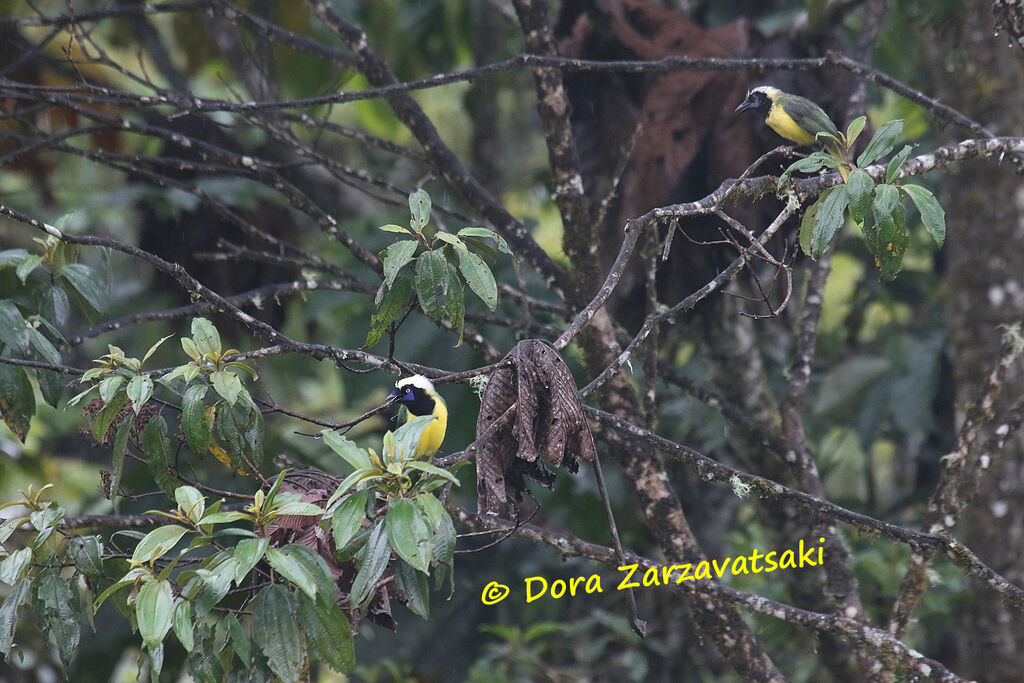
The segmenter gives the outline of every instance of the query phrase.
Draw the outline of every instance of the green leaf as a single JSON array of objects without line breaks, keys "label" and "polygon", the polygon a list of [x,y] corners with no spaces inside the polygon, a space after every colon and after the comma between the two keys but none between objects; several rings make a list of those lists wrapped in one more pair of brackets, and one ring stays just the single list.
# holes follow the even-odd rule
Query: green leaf
[{"label": "green leaf", "polygon": [[21,367],[0,363],[0,416],[17,438],[24,443],[31,421],[36,409],[35,396],[27,372]]},{"label": "green leaf", "polygon": [[231,372],[230,371],[215,371],[210,374],[210,381],[216,391],[230,404],[234,404],[243,390],[243,386],[238,376]]},{"label": "green leaf", "polygon": [[900,187],[911,199],[919,212],[925,228],[939,246],[943,244],[946,234],[945,211],[931,192],[922,186],[911,184],[907,184]]},{"label": "green leaf", "polygon": [[415,569],[404,561],[400,561],[396,563],[395,579],[397,588],[403,593],[406,599],[406,606],[415,614],[425,619],[429,619],[429,588],[427,575]]},{"label": "green leaf", "polygon": [[15,628],[18,622],[18,611],[28,600],[30,595],[31,579],[21,579],[7,595],[0,606],[0,653],[7,659],[13,646]]},{"label": "green leaf", "polygon": [[103,574],[102,556],[103,546],[100,536],[90,535],[88,536],[76,536],[68,541],[68,556],[75,565],[76,569],[88,578],[97,578]]},{"label": "green leaf", "polygon": [[198,523],[202,519],[205,512],[205,500],[203,494],[197,489],[191,486],[178,486],[174,493],[175,501],[188,518],[194,523]]},{"label": "green leaf", "polygon": [[811,239],[811,258],[818,258],[823,254],[829,243],[838,230],[843,226],[845,218],[844,213],[849,200],[849,194],[847,188],[843,185],[834,188],[831,192],[819,199],[819,207],[816,214],[816,221]]},{"label": "green leaf", "polygon": [[431,199],[428,193],[421,188],[410,194],[408,202],[411,214],[410,226],[417,232],[421,232],[429,222],[431,209]]},{"label": "green leaf", "polygon": [[206,384],[197,383],[188,387],[183,396],[181,426],[188,445],[196,454],[203,456],[209,451],[212,426],[212,415],[208,414],[204,405],[203,400],[207,392]]},{"label": "green leaf", "polygon": [[377,227],[379,230],[392,233],[399,233],[409,235],[416,234],[408,228],[401,226],[393,224],[388,224]]},{"label": "green leaf", "polygon": [[33,511],[30,515],[30,522],[37,531],[37,536],[32,542],[32,547],[38,549],[50,537],[58,524],[62,521],[65,515],[64,509],[55,503],[50,503],[44,507]]},{"label": "green leaf", "polygon": [[864,230],[865,241],[870,251],[874,255],[883,279],[890,280],[896,276],[901,268],[902,259],[910,242],[905,223],[905,208],[899,200],[898,190],[890,185],[880,185],[876,190],[876,196],[873,205],[874,222],[866,222]]},{"label": "green leaf", "polygon": [[58,273],[81,298],[84,302],[97,311],[102,312],[107,306],[109,295],[109,285],[94,269],[86,265],[74,263],[64,265],[58,269]]},{"label": "green leaf", "polygon": [[410,500],[398,497],[390,502],[386,514],[387,534],[392,547],[399,556],[417,570],[427,572],[432,549],[432,530],[423,512]]},{"label": "green leaf", "polygon": [[70,312],[70,303],[67,294],[59,284],[54,285],[38,291],[38,311],[49,322],[58,327],[65,325]]},{"label": "green leaf", "polygon": [[365,490],[355,493],[343,499],[332,514],[332,533],[337,551],[343,549],[359,530],[366,517],[366,507],[369,491]]},{"label": "green leaf", "polygon": [[890,161],[887,167],[886,176],[886,183],[892,183],[898,178],[900,169],[912,151],[911,145],[905,145]]},{"label": "green leaf", "polygon": [[212,525],[236,522],[246,520],[251,520],[251,514],[244,511],[237,511],[209,512],[201,519],[201,524],[206,525]]},{"label": "green leaf", "polygon": [[448,471],[423,461],[410,461],[404,464],[407,467],[428,473],[444,479],[453,483],[455,485],[459,487],[460,483],[455,475]]},{"label": "green leaf", "polygon": [[857,164],[862,169],[888,154],[894,146],[897,138],[901,135],[903,128],[903,122],[900,118],[887,122],[878,128],[862,154],[858,157]]},{"label": "green leaf", "polygon": [[151,564],[154,560],[167,554],[189,530],[185,527],[175,524],[171,524],[159,527],[148,533],[137,545],[132,557],[131,562],[141,564]]},{"label": "green leaf", "polygon": [[[28,516],[16,516],[4,520],[0,525],[0,545],[6,542],[10,537],[15,532],[28,520]],[[21,504],[12,502],[4,506],[15,504]]]},{"label": "green leaf", "polygon": [[91,427],[91,433],[93,437],[98,443],[102,443],[105,439],[109,429],[126,404],[128,400],[126,393],[118,393],[94,416]]},{"label": "green leaf", "polygon": [[441,524],[442,520],[446,518],[450,519],[441,502],[435,496],[428,494],[420,494],[415,497],[414,502],[419,506],[426,516],[429,523],[432,529],[436,529]]},{"label": "green leaf", "polygon": [[[63,375],[53,371],[42,369],[36,369],[35,371],[41,393],[45,402],[56,408],[64,389],[65,380]],[[31,342],[36,351],[36,359],[55,364],[60,364],[61,356],[48,339],[36,329],[30,327],[28,331]],[[39,316],[32,316],[35,320],[42,323],[48,328],[49,324]]]},{"label": "green leaf", "polygon": [[267,660],[267,664],[277,677],[289,683],[298,680],[304,664],[303,641],[289,591],[282,585],[272,585],[259,592],[249,605],[253,616],[254,636]]},{"label": "green leaf", "polygon": [[148,349],[141,362],[143,365],[148,360],[163,343],[173,335],[167,335],[156,342]]},{"label": "green leaf", "polygon": [[[192,338],[186,337],[182,337],[180,343],[184,352],[193,360],[197,362],[202,361],[202,355],[197,344]],[[195,326],[193,322],[193,327]]]},{"label": "green leaf", "polygon": [[136,617],[140,634],[148,648],[154,649],[161,643],[172,626],[174,613],[174,601],[170,581],[150,581],[143,584],[135,600]]},{"label": "green leaf", "polygon": [[418,245],[416,240],[410,239],[397,241],[388,246],[385,252],[383,260],[383,271],[385,278],[385,283],[389,289],[393,286],[394,282],[400,270],[408,263],[412,260]]},{"label": "green leaf", "polygon": [[350,603],[353,609],[359,609],[373,596],[377,582],[387,566],[391,553],[391,548],[389,544],[384,522],[380,520],[372,529],[361,553],[362,559],[359,570],[351,588],[350,597]]},{"label": "green leaf", "polygon": [[252,659],[252,650],[251,639],[239,620],[235,614],[230,614],[224,619],[230,636],[231,646],[242,663],[244,667],[249,667]]},{"label": "green leaf", "polygon": [[304,593],[312,598],[316,598],[317,588],[316,578],[308,572],[305,566],[293,557],[275,548],[267,548],[266,557],[270,565],[284,577],[293,583]]},{"label": "green leaf", "polygon": [[[423,431],[437,418],[431,415],[421,415],[404,422],[394,433],[389,432],[385,434],[384,450],[391,455],[392,459],[397,462],[410,460],[414,458],[416,449]],[[389,439],[388,434],[393,435]]]},{"label": "green leaf", "polygon": [[354,645],[350,622],[334,601],[312,600],[302,593],[295,596],[297,604],[297,618],[315,655],[334,670],[345,675],[352,673],[355,663]]},{"label": "green leaf", "polygon": [[437,325],[442,321],[442,302],[446,296],[449,284],[448,273],[448,263],[441,249],[423,253],[417,258],[415,272],[415,288],[420,305],[425,314]]},{"label": "green leaf", "polygon": [[798,160],[794,162],[787,167],[779,179],[779,186],[784,184],[794,172],[809,173],[816,173],[822,168],[823,164],[822,158],[817,153]]},{"label": "green leaf", "polygon": [[370,327],[364,347],[369,348],[378,343],[385,333],[389,325],[400,318],[405,312],[405,308],[411,299],[412,293],[412,284],[410,280],[404,277],[399,277],[384,295],[379,306],[372,316]]},{"label": "green leaf", "polygon": [[173,464],[172,459],[171,445],[165,420],[161,416],[157,416],[147,422],[141,434],[141,444],[143,452],[154,476],[155,483],[166,493],[173,496],[174,491],[178,483],[171,469]]},{"label": "green leaf", "polygon": [[144,567],[133,567],[121,578],[105,590],[95,600],[92,606],[93,612],[97,611],[108,598],[122,589],[133,584],[139,579],[144,576],[148,576],[149,572]]},{"label": "green leaf", "polygon": [[867,172],[861,169],[854,169],[845,183],[849,194],[849,207],[851,219],[858,224],[862,223],[871,205],[873,191],[875,184]]},{"label": "green leaf", "polygon": [[193,625],[192,621],[191,604],[188,600],[180,599],[175,606],[173,614],[172,624],[177,638],[187,652],[192,652],[195,644]]},{"label": "green leaf", "polygon": [[[222,350],[222,343],[218,332],[215,326],[208,320],[202,317],[198,317],[193,319],[191,326],[192,336],[192,340],[201,358],[208,355],[220,358]],[[183,338],[182,345],[186,352],[189,353],[189,349],[185,348],[186,344]]]},{"label": "green leaf", "polygon": [[312,503],[299,500],[284,503],[275,509],[275,513],[279,516],[291,515],[298,516],[312,516],[321,517],[326,513],[324,509],[317,505]]},{"label": "green leaf", "polygon": [[99,385],[99,395],[104,403],[108,403],[120,387],[127,379],[124,375],[116,374],[107,377],[100,381]]},{"label": "green leaf", "polygon": [[304,568],[305,573],[312,578],[315,583],[315,594],[308,594],[312,598],[317,598],[321,600],[334,600],[336,588],[332,574],[325,559],[312,549],[300,544],[289,544],[280,550],[283,554]]},{"label": "green leaf", "polygon": [[29,350],[29,325],[15,304],[8,300],[0,300],[0,342],[22,354],[27,354]]},{"label": "green leaf", "polygon": [[897,187],[889,184],[880,184],[876,186],[875,195],[872,206],[872,210],[877,214],[891,214],[900,203],[899,191]]},{"label": "green leaf", "polygon": [[261,414],[247,397],[231,405],[222,406],[217,412],[216,420],[217,434],[224,442],[228,453],[231,459],[230,464],[233,470],[237,470],[243,466],[243,456],[248,455],[253,463],[259,466],[263,458],[263,449],[262,445],[264,428],[264,422]]},{"label": "green leaf", "polygon": [[458,333],[458,339],[456,347],[460,346],[463,340],[465,312],[465,298],[462,283],[453,264],[448,264],[448,283],[445,301],[445,308],[452,326]]},{"label": "green leaf", "polygon": [[446,232],[438,231],[435,235],[435,237],[448,244],[454,246],[463,244],[463,241],[459,237]]},{"label": "green leaf", "polygon": [[13,552],[4,559],[0,564],[0,582],[10,585],[14,585],[19,580],[23,577],[26,570],[30,565],[32,557],[32,548],[26,547]]},{"label": "green leaf", "polygon": [[126,390],[127,395],[132,405],[133,412],[137,415],[141,408],[152,396],[154,388],[152,379],[148,376],[144,375],[135,375],[128,383]]},{"label": "green leaf", "polygon": [[202,590],[196,598],[194,608],[197,618],[205,615],[228,594],[233,579],[234,571],[236,566],[236,562],[223,562],[213,569],[199,569],[195,572],[202,580]]},{"label": "green leaf", "polygon": [[127,451],[128,441],[133,424],[133,420],[129,419],[124,419],[119,425],[113,441],[112,454],[112,473],[110,487],[110,491],[111,501],[116,503],[124,468],[125,455]]},{"label": "green leaf", "polygon": [[336,498],[344,494],[365,480],[376,477],[382,476],[383,472],[380,468],[372,467],[357,469],[344,479],[328,502],[327,507],[330,508]]},{"label": "green leaf", "polygon": [[495,232],[489,229],[481,227],[466,227],[458,231],[459,236],[483,237],[491,239],[497,244],[499,251],[509,255],[513,254],[504,238]]},{"label": "green leaf", "polygon": [[13,249],[0,251],[0,269],[8,267],[15,266],[29,256],[29,252],[25,249],[21,248]]},{"label": "green leaf", "polygon": [[424,512],[433,530],[433,544],[431,561],[435,567],[436,580],[439,588],[443,580],[443,572],[436,569],[440,567],[446,568],[451,579],[451,591],[454,592],[454,553],[457,536],[454,526],[450,517],[439,500],[431,494],[423,493],[415,497],[415,502]]},{"label": "green leaf", "polygon": [[[385,462],[394,462],[396,451],[394,433],[390,431],[386,431],[382,438],[382,455]],[[407,414],[400,409],[399,414],[399,419],[404,419]]]},{"label": "green leaf", "polygon": [[235,410],[238,406],[246,417],[245,427],[241,434],[249,450],[250,458],[256,467],[262,466],[264,458],[264,450],[263,445],[265,433],[265,421],[262,413],[247,394],[230,409]]},{"label": "green leaf", "polygon": [[816,202],[808,207],[805,211],[801,221],[799,233],[799,243],[802,251],[807,255],[811,255],[811,242],[817,222],[817,215],[820,204],[827,194],[832,192],[835,188],[830,188],[825,190]]},{"label": "green leaf", "polygon": [[62,665],[67,668],[76,655],[80,639],[80,616],[71,606],[74,596],[70,583],[60,575],[59,570],[55,568],[48,568],[42,572],[35,583],[36,591],[33,606],[39,621],[39,627],[42,632],[48,634],[56,644]]},{"label": "green leaf", "polygon": [[233,549],[233,554],[238,563],[235,569],[234,578],[236,585],[240,585],[244,579],[264,556],[269,546],[269,538],[252,538],[239,541]]},{"label": "green leaf", "polygon": [[860,116],[851,121],[847,129],[845,137],[845,145],[848,150],[852,150],[856,141],[866,124],[867,120],[867,116]]},{"label": "green leaf", "polygon": [[16,275],[23,284],[24,284],[29,276],[43,261],[42,257],[38,255],[30,255],[19,264],[16,269]]},{"label": "green leaf", "polygon": [[367,468],[371,466],[371,462],[369,456],[366,451],[360,448],[353,442],[333,429],[324,429],[320,432],[326,445],[355,469]]},{"label": "green leaf", "polygon": [[493,311],[497,303],[497,286],[491,270],[479,256],[469,251],[466,247],[455,247],[459,260],[459,267],[471,290]]}]

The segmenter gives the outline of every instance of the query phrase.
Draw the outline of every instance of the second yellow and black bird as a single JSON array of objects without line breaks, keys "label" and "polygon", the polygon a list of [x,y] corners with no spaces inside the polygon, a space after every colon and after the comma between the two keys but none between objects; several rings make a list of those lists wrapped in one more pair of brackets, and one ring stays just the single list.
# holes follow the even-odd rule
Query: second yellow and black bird
[{"label": "second yellow and black bird", "polygon": [[[844,138],[834,123],[819,105],[809,99],[796,95],[789,94],[771,86],[760,86],[749,91],[744,101],[736,108],[736,112],[752,110],[757,112],[763,116],[766,124],[783,138],[801,145],[821,144],[827,151],[841,161],[846,161],[846,153],[843,144]],[[832,137],[817,137],[820,132]]]},{"label": "second yellow and black bird", "polygon": [[439,449],[445,437],[448,414],[446,403],[434,387],[433,382],[421,375],[416,375],[398,381],[388,396],[389,402],[396,402],[406,409],[406,422],[415,417],[431,415],[435,418],[422,432],[415,452],[416,459],[429,457]]}]

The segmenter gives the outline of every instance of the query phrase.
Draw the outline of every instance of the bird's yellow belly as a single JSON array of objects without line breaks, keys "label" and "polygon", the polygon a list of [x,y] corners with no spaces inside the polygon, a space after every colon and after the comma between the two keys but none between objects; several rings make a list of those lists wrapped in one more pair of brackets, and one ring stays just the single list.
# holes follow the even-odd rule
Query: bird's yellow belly
[{"label": "bird's yellow belly", "polygon": [[[435,419],[428,424],[421,434],[415,453],[416,458],[432,454],[438,451],[444,439],[446,431],[447,412],[443,407],[439,406],[435,411]],[[408,419],[413,419],[411,413]]]},{"label": "bird's yellow belly", "polygon": [[815,137],[811,135],[803,129],[787,114],[779,106],[773,106],[770,111],[768,116],[766,122],[775,132],[786,139],[802,145],[809,145],[815,142]]}]

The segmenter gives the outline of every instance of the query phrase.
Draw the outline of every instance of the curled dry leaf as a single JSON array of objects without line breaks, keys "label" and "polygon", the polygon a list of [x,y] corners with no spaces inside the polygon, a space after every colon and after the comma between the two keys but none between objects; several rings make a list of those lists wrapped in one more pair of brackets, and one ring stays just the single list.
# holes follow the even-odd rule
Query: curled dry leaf
[{"label": "curled dry leaf", "polygon": [[[525,488],[525,478],[530,478],[550,488],[554,481],[554,474],[538,456],[542,455],[555,466],[565,465],[572,473],[578,471],[579,461],[592,461],[597,456],[593,438],[585,418],[574,380],[563,360],[549,343],[538,340],[523,340],[506,357],[504,366],[493,373],[482,397],[476,432],[478,441],[497,422],[501,420],[487,440],[478,444],[477,469],[478,511],[482,514],[498,515],[508,508],[514,515]],[[511,420],[501,418],[515,403],[515,417]]]},{"label": "curled dry leaf", "polygon": [[[267,529],[272,547],[279,548],[292,543],[302,545],[312,550],[322,557],[329,567],[336,586],[336,598],[355,627],[362,615],[357,611],[349,609],[349,594],[359,569],[352,560],[340,561],[335,558],[335,544],[330,530],[324,530],[319,524],[319,518],[315,516],[284,515],[275,520]],[[324,506],[340,484],[340,479],[319,469],[311,468],[288,472],[279,491],[299,494],[303,502]],[[391,598],[403,601],[392,581],[383,581],[394,573],[389,566],[379,581],[375,594],[368,607],[366,616],[371,622],[393,631],[397,630],[397,624],[392,615]]]}]

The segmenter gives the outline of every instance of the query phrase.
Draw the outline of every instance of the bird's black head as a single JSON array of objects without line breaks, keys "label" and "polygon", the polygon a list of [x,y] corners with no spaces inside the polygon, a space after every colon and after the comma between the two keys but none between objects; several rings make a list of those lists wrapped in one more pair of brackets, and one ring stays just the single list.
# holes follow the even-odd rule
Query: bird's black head
[{"label": "bird's black head", "polygon": [[404,405],[411,415],[416,416],[431,415],[435,407],[435,400],[431,395],[433,388],[432,382],[419,375],[399,381],[388,395],[388,400]]},{"label": "bird's black head", "polygon": [[756,111],[767,117],[773,103],[768,93],[760,89],[754,89],[749,91],[744,101],[736,108],[735,112],[741,112],[749,110]]}]

